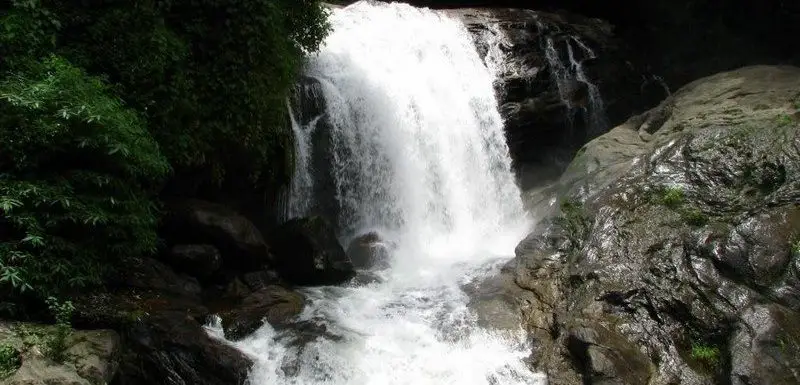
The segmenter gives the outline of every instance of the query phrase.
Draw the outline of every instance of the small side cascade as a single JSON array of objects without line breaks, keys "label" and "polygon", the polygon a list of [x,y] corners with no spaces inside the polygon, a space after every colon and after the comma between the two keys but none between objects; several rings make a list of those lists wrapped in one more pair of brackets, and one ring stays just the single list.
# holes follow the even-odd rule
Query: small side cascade
[{"label": "small side cascade", "polygon": [[597,58],[597,55],[579,36],[561,31],[559,27],[554,25],[547,25],[537,22],[542,41],[542,46],[550,71],[551,77],[558,89],[562,101],[567,107],[569,120],[572,125],[576,116],[581,115],[585,121],[587,135],[595,136],[604,132],[608,129],[610,124],[606,115],[604,103],[599,88],[586,73],[584,63]]},{"label": "small side cascade", "polygon": [[294,165],[291,183],[282,200],[283,213],[281,221],[287,221],[291,219],[308,215],[311,210],[314,199],[314,190],[315,186],[313,174],[313,147],[312,143],[317,126],[324,117],[324,100],[319,89],[319,84],[310,78],[304,78],[295,85],[292,95],[286,102],[293,135],[294,153]]}]

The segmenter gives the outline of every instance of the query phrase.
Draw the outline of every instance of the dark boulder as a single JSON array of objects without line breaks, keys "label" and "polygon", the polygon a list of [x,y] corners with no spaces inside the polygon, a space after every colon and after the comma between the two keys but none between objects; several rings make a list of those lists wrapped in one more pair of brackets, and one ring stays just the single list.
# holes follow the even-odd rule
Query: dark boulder
[{"label": "dark boulder", "polygon": [[121,261],[113,278],[112,282],[115,287],[140,289],[145,290],[150,290],[181,297],[199,297],[202,290],[197,279],[175,273],[169,266],[155,259],[141,257],[143,258],[132,258]]},{"label": "dark boulder", "polygon": [[391,249],[394,248],[392,244],[386,241],[377,232],[371,232],[355,238],[349,245],[346,253],[351,260],[355,268],[362,269],[370,269],[375,268],[380,269],[384,269],[389,267],[391,260]]},{"label": "dark boulder", "polygon": [[199,200],[189,200],[172,206],[166,218],[163,232],[169,241],[175,244],[206,244],[211,243],[221,251],[223,256],[223,265],[225,269],[252,270],[260,268],[270,263],[271,259],[268,247],[261,233],[255,225],[244,216],[222,205]]},{"label": "dark boulder", "polygon": [[260,271],[252,272],[244,274],[241,278],[241,281],[252,291],[257,291],[271,285],[282,283],[281,282],[280,278],[276,271],[268,270],[262,270]]},{"label": "dark boulder", "polygon": [[221,314],[222,325],[226,338],[230,340],[239,340],[251,334],[266,322],[275,327],[285,326],[302,311],[304,304],[304,297],[298,293],[279,286],[267,286],[247,296],[241,303],[230,310]]},{"label": "dark boulder", "polygon": [[[800,218],[800,122],[795,115],[800,106],[800,68],[756,66],[710,76],[687,85],[655,109],[634,118],[584,146],[557,184],[546,190],[560,205],[519,245],[512,277],[518,286],[533,293],[532,300],[520,309],[537,344],[532,356],[534,366],[550,375],[550,384],[789,384],[800,383],[800,331],[793,320],[800,317],[800,282],[797,276]],[[540,205],[550,205],[553,200],[536,198]]]},{"label": "dark boulder", "polygon": [[243,353],[231,346],[210,336],[197,321],[180,312],[166,312],[151,316],[128,327],[124,334],[125,345],[116,385],[137,385],[141,384],[166,385],[232,385],[245,383],[252,361]]},{"label": "dark boulder", "polygon": [[342,283],[353,277],[355,273],[351,262],[337,239],[333,229],[327,221],[320,217],[312,217],[291,220],[274,231],[270,236],[276,261],[276,267],[281,276],[291,283],[302,285],[329,285]]},{"label": "dark boulder", "polygon": [[111,383],[118,385],[189,385],[220,385],[243,384],[252,364],[251,360],[242,353],[223,341],[211,337],[198,320],[207,320],[211,313],[203,303],[200,288],[196,280],[177,275],[170,267],[154,259],[139,258],[124,261],[116,275],[113,286],[107,291],[100,289],[96,291],[76,293],[70,298],[75,305],[75,313],[72,320],[74,326],[82,328],[106,328],[114,330],[122,336],[121,351],[117,355],[120,365],[115,378]]},{"label": "dark boulder", "polygon": [[[210,312],[200,301],[198,296],[180,295],[154,287],[127,287],[108,292],[83,293],[72,298],[76,308],[73,323],[76,327],[89,328],[103,327],[113,329],[122,335],[122,347],[119,356],[120,367],[112,384],[121,385],[161,384],[166,385],[184,384],[217,385],[243,384],[252,363],[244,354],[220,340],[210,337],[198,320],[208,319]],[[140,283],[153,281],[141,279]]]},{"label": "dark boulder", "polygon": [[176,245],[171,248],[167,254],[166,259],[176,270],[185,272],[188,274],[201,279],[210,277],[222,266],[222,258],[218,249],[212,245],[204,244],[196,245]]}]

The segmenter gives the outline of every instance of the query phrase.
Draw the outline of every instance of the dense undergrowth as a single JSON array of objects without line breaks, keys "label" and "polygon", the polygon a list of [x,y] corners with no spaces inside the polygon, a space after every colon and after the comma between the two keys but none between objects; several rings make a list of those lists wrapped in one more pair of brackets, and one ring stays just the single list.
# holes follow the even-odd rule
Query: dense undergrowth
[{"label": "dense undergrowth", "polygon": [[167,182],[191,174],[195,185],[218,185],[237,178],[261,186],[286,183],[292,155],[291,137],[286,122],[285,100],[306,55],[316,49],[328,31],[327,13],[317,0],[13,0],[0,6],[0,313],[19,313],[36,306],[44,309],[44,298],[101,283],[120,259],[153,253],[158,245],[156,229],[160,214],[159,198]]}]

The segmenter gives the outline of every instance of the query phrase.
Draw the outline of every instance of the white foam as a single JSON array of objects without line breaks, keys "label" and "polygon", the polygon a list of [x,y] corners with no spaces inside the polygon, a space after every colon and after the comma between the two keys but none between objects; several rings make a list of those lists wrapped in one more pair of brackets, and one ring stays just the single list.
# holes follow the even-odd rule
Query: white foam
[{"label": "white foam", "polygon": [[[479,328],[459,285],[484,271],[487,264],[512,257],[514,247],[528,225],[513,174],[492,84],[494,75],[479,58],[467,29],[459,21],[426,9],[419,9],[403,4],[361,2],[332,11],[333,32],[309,64],[306,74],[320,80],[326,103],[326,128],[331,130],[332,149],[333,169],[342,232],[350,236],[376,229],[397,245],[391,268],[381,273],[384,281],[360,287],[324,287],[305,290],[310,302],[300,319],[325,326],[328,333],[339,338],[320,337],[307,344],[294,331],[275,331],[268,325],[236,345],[258,361],[249,381],[255,385],[323,384],[350,385],[544,384],[543,376],[532,372],[523,361],[530,352],[522,333],[501,333]],[[306,136],[298,141],[303,164],[310,164],[308,146],[312,141]],[[309,174],[320,170],[305,170],[302,191],[311,191]],[[295,135],[309,135],[310,130],[298,130],[295,124]],[[307,201],[309,196],[294,196]]]}]

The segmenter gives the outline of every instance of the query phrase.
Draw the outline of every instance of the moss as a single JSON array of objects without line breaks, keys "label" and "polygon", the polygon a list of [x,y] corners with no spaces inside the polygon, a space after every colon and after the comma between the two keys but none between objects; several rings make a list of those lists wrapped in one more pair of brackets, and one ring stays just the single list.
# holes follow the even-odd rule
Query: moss
[{"label": "moss", "polygon": [[0,344],[0,379],[3,379],[13,374],[21,365],[21,356],[19,351],[12,346],[7,344]]},{"label": "moss", "polygon": [[782,114],[784,115],[780,115],[777,119],[777,124],[780,126],[786,126],[790,125],[794,122],[793,121],[792,117],[786,114]]},{"label": "moss", "polygon": [[573,252],[581,248],[584,241],[589,236],[590,224],[590,220],[581,202],[574,199],[565,199],[561,205],[561,214],[556,220],[556,224],[563,229],[570,243],[570,248]]},{"label": "moss", "polygon": [[691,351],[691,357],[705,366],[709,369],[714,369],[719,365],[720,359],[720,351],[719,347],[700,344],[693,344]]},{"label": "moss", "polygon": [[16,326],[14,330],[16,335],[22,342],[23,350],[28,351],[32,350],[41,352],[42,355],[57,363],[62,363],[68,359],[67,351],[69,347],[68,339],[71,335],[72,330],[65,326],[61,325],[32,325],[22,324]]},{"label": "moss", "polygon": [[677,187],[669,187],[662,190],[659,194],[657,201],[658,203],[667,207],[674,210],[678,208],[684,204],[685,200],[685,196],[682,188],[675,186]]},{"label": "moss", "polygon": [[685,223],[691,226],[699,227],[703,226],[708,223],[709,219],[706,215],[696,208],[692,208],[688,209],[682,211],[681,216]]}]

